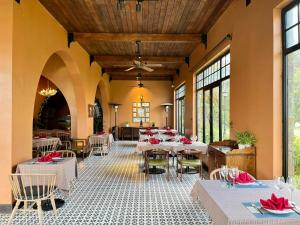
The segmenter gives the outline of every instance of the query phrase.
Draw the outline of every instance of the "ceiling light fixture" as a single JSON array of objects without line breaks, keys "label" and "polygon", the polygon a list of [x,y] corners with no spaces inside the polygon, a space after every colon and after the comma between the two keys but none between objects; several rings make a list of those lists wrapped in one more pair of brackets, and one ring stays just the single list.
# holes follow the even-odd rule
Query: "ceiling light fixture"
[{"label": "ceiling light fixture", "polygon": [[[136,3],[136,12],[141,12],[142,10],[142,2],[146,0],[126,0],[127,1],[135,1]],[[118,0],[117,1],[117,8],[118,10],[122,10],[124,8],[125,4],[125,0]],[[158,0],[147,0],[150,1],[160,1]]]},{"label": "ceiling light fixture", "polygon": [[49,84],[49,79],[48,81],[48,86],[45,90],[45,88],[39,91],[39,94],[45,97],[49,97],[54,96],[57,92],[57,90],[50,87]]}]

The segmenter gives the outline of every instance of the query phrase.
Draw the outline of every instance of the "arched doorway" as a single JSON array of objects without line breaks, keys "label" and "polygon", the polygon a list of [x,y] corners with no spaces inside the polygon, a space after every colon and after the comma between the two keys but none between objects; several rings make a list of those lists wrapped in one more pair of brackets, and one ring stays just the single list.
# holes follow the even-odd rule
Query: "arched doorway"
[{"label": "arched doorway", "polygon": [[94,133],[101,132],[103,131],[103,112],[100,101],[97,99],[95,99],[94,112]]},{"label": "arched doorway", "polygon": [[[64,96],[60,90],[53,83],[43,76],[41,76],[38,86],[36,96],[34,110],[34,118],[33,123],[34,130],[41,129],[54,130],[52,129],[66,130],[70,131],[71,127],[71,119],[69,107],[67,102]],[[42,89],[45,89],[49,87],[52,89],[57,91],[56,95],[50,96],[44,96],[39,93]]]}]

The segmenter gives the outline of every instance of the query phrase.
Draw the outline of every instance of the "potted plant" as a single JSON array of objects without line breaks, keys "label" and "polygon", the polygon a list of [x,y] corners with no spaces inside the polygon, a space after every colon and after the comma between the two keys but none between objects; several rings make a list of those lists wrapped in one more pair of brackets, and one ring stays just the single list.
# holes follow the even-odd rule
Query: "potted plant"
[{"label": "potted plant", "polygon": [[239,149],[243,149],[248,148],[252,146],[256,143],[256,139],[254,135],[247,131],[243,131],[245,132],[237,132],[236,135],[237,141],[239,148]]},{"label": "potted plant", "polygon": [[127,120],[125,123],[126,128],[127,127],[129,127],[129,122]]}]

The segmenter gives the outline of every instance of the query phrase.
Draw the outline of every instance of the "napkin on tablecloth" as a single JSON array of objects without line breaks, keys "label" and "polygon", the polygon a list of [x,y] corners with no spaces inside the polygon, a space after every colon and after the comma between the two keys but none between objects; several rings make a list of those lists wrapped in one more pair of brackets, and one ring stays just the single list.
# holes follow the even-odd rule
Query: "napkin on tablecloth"
[{"label": "napkin on tablecloth", "polygon": [[294,208],[290,205],[289,204],[288,199],[287,199],[283,197],[277,197],[273,192],[271,198],[266,200],[260,199],[260,202],[263,208],[273,210],[282,210],[291,209]]},{"label": "napkin on tablecloth", "polygon": [[61,153],[55,151],[39,158],[38,161],[39,162],[50,162],[54,161],[52,159],[55,157],[61,157]]},{"label": "napkin on tablecloth", "polygon": [[189,139],[185,137],[184,137],[180,139],[180,142],[184,144],[192,144],[192,141]]},{"label": "napkin on tablecloth", "polygon": [[236,177],[234,181],[237,183],[251,183],[256,181],[254,180],[253,180],[247,172],[242,172],[242,174],[241,172],[237,178]]},{"label": "napkin on tablecloth", "polygon": [[154,138],[150,138],[149,140],[150,144],[159,144],[160,142],[158,139]]}]

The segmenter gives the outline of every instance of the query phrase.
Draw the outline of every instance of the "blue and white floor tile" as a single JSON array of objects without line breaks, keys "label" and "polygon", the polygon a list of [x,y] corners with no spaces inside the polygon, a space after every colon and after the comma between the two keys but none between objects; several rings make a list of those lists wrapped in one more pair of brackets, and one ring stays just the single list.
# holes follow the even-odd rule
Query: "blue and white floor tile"
[{"label": "blue and white floor tile", "polygon": [[[193,184],[200,175],[185,175],[181,183],[176,176],[175,169],[171,167],[171,174],[169,183],[166,179],[165,174],[157,175],[150,175],[149,181],[145,181],[144,174],[140,172],[140,165],[142,165],[142,157],[135,153],[135,142],[115,142],[108,156],[93,156],[81,162],[78,180],[75,183],[73,191],[66,199],[64,207],[58,210],[59,215],[56,219],[51,212],[44,212],[44,225],[76,225],[121,224],[151,224],[160,225],[184,224],[188,225],[195,224],[210,224],[210,219],[206,212],[198,202],[191,202],[190,193]],[[35,212],[29,213],[18,212],[13,224],[18,225],[30,225],[37,224],[37,216]],[[0,224],[6,225],[9,215],[0,215]]]}]

